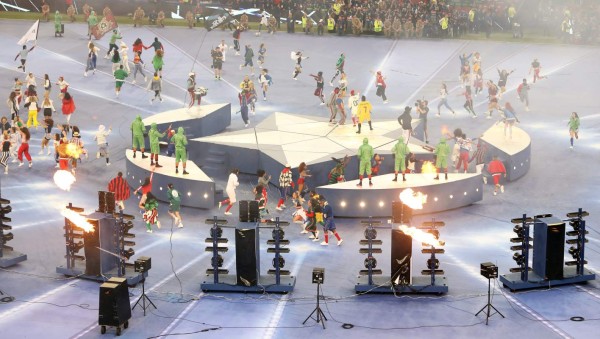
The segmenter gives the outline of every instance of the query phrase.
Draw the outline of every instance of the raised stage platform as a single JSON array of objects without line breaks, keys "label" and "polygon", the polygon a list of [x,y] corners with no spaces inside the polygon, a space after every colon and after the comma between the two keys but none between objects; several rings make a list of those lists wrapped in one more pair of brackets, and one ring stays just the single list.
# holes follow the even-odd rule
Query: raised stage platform
[{"label": "raised stage platform", "polygon": [[507,172],[506,181],[514,181],[525,175],[529,171],[531,155],[531,139],[528,133],[521,129],[513,126],[513,134],[512,139],[504,136],[504,124],[495,124],[484,132],[482,139],[487,145],[488,149],[486,155],[486,163],[490,161],[495,154],[505,165]]},{"label": "raised stage platform", "polygon": [[466,206],[482,200],[483,196],[482,186],[483,184],[481,175],[473,173],[449,173],[446,181],[442,173],[439,180],[434,180],[435,174],[406,174],[407,181],[403,182],[400,175],[397,182],[393,182],[394,174],[389,174],[372,177],[373,186],[369,186],[368,179],[364,178],[362,187],[357,187],[358,179],[341,183],[317,187],[317,192],[324,195],[334,207],[335,216],[346,217],[362,217],[366,216],[381,217],[392,217],[392,201],[399,201],[399,195],[405,188],[411,188],[428,196],[427,203],[425,203],[422,210],[414,210],[413,214],[420,214],[438,212]]},{"label": "raised stage platform", "polygon": [[[206,168],[208,175],[219,175],[219,172],[211,173],[212,163],[219,157],[219,161],[225,168],[235,167],[246,173],[254,173],[260,168],[277,177],[286,163],[295,168],[302,162],[306,162],[309,166],[312,176],[306,181],[309,186],[314,187],[326,184],[328,172],[337,164],[331,158],[343,158],[346,154],[351,158],[346,170],[346,176],[353,178],[358,177],[358,163],[356,159],[357,150],[364,138],[368,138],[376,153],[388,156],[381,167],[382,172],[389,172],[393,170],[393,162],[390,154],[393,146],[402,132],[397,120],[373,121],[373,131],[369,130],[367,123],[363,125],[361,134],[356,133],[357,128],[353,127],[350,118],[347,125],[330,125],[327,118],[316,117],[276,112],[255,127],[239,131],[229,132],[207,137],[192,139],[190,144],[194,151],[191,155],[192,160]],[[425,144],[414,138],[410,138],[409,143],[410,150],[415,153],[418,159],[429,160],[433,154],[424,148]],[[418,120],[413,123],[413,129],[419,124]]]},{"label": "raised stage platform", "polygon": [[[183,169],[180,163],[179,174],[175,174],[175,158],[168,157],[160,155],[159,161],[163,167],[156,169],[153,178],[153,193],[159,200],[168,202],[167,193],[167,184],[172,183],[177,190],[181,193],[181,205],[191,207],[210,209],[215,206],[215,182],[209,177],[192,161],[188,160],[186,164],[188,175],[182,175]],[[126,150],[126,178],[131,186],[136,189],[151,172],[150,163],[150,158],[142,159],[140,154],[134,159],[132,150]]]},{"label": "raised stage platform", "polygon": [[175,130],[179,127],[184,127],[187,139],[213,135],[222,132],[225,128],[231,124],[231,106],[228,102],[227,104],[215,104],[196,106],[189,108],[183,108],[167,111],[153,115],[147,118],[143,119],[143,123],[148,126],[155,122],[160,132],[164,131],[170,124]]}]

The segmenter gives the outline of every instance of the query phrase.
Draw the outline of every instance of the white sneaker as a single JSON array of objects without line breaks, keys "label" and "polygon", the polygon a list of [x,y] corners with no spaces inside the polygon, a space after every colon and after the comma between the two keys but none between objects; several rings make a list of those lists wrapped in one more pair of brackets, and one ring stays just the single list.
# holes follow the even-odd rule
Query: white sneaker
[{"label": "white sneaker", "polygon": [[495,192],[494,190],[493,195],[496,196],[497,194],[496,190]]},{"label": "white sneaker", "polygon": [[134,79],[132,82],[133,86],[134,85],[136,84],[136,80]]},{"label": "white sneaker", "polygon": [[96,154],[96,159],[99,159],[100,158],[100,154],[98,151]]},{"label": "white sneaker", "polygon": [[318,242],[319,240],[319,238],[313,238],[312,242],[313,241],[314,242]]},{"label": "white sneaker", "polygon": [[222,206],[222,202],[219,202],[218,204],[218,208],[219,210]]},{"label": "white sneaker", "polygon": [[49,149],[47,155],[51,155],[51,151]]},{"label": "white sneaker", "polygon": [[17,162],[17,158],[13,158],[11,162],[12,163],[16,163]]},{"label": "white sneaker", "polygon": [[232,215],[232,213],[230,212],[224,212],[224,215]]},{"label": "white sneaker", "polygon": [[284,209],[281,207],[276,207],[276,210],[281,211]]},{"label": "white sneaker", "polygon": [[265,97],[264,96],[263,101],[266,101],[268,99]]},{"label": "white sneaker", "polygon": [[570,146],[571,151],[573,148],[573,146]]},{"label": "white sneaker", "polygon": [[341,240],[337,241],[337,246],[339,246],[343,243],[343,239],[339,239]]},{"label": "white sneaker", "polygon": [[106,163],[106,166],[110,166],[112,164],[110,163]]},{"label": "white sneaker", "polygon": [[161,225],[160,221],[156,221],[158,222],[156,224],[158,229],[162,228],[161,227]]},{"label": "white sneaker", "polygon": [[482,177],[483,179],[484,184],[487,184],[487,180],[488,182],[487,177],[484,176]]},{"label": "white sneaker", "polygon": [[153,233],[153,231],[152,230],[148,230],[145,232],[149,233]]},{"label": "white sneaker", "polygon": [[502,184],[500,187],[501,192],[504,193],[504,187]]},{"label": "white sneaker", "polygon": [[311,233],[308,238],[311,239],[317,239],[319,238],[315,238],[315,236]]},{"label": "white sneaker", "polygon": [[183,228],[184,227],[182,222],[180,221],[179,220],[178,228]]},{"label": "white sneaker", "polygon": [[248,126],[248,124],[245,124],[246,129]]},{"label": "white sneaker", "polygon": [[285,208],[283,209],[287,208],[285,204],[283,204],[282,203],[281,208]]},{"label": "white sneaker", "polygon": [[22,163],[21,161],[18,166],[20,167],[24,165],[23,161]]},{"label": "white sneaker", "polygon": [[5,167],[5,169],[4,173],[7,174],[8,174],[8,167]]},{"label": "white sneaker", "polygon": [[87,77],[87,72],[84,72],[83,76],[84,74],[84,77]]},{"label": "white sneaker", "polygon": [[55,165],[55,168],[59,168],[60,167],[58,163]]},{"label": "white sneaker", "polygon": [[44,154],[44,150],[43,149],[39,152],[38,153],[39,155],[43,155]]},{"label": "white sneaker", "polygon": [[303,234],[307,234],[309,232],[304,229],[299,233]]},{"label": "white sneaker", "polygon": [[322,243],[321,241],[321,245],[324,246],[328,246],[328,242],[323,241]]},{"label": "white sneaker", "polygon": [[382,103],[387,104],[388,102],[388,100],[386,100]]}]

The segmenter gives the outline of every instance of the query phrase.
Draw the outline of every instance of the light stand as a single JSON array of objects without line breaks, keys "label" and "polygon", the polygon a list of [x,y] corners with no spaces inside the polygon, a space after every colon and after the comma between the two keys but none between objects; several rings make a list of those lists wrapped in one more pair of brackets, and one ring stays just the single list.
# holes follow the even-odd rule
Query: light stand
[{"label": "light stand", "polygon": [[[491,280],[498,277],[498,268],[494,264],[487,262],[489,263],[481,263],[481,274],[488,279],[488,285],[487,304],[480,310],[474,315],[477,316],[482,312],[487,309],[486,313],[486,324],[488,326],[489,318],[495,314],[498,314],[504,318],[506,317],[491,304]],[[496,313],[490,313],[492,308]]]},{"label": "light stand", "polygon": [[[146,314],[146,309],[150,307],[150,305],[157,309],[155,305],[147,295],[145,292],[145,278],[144,273],[151,268],[151,262],[149,257],[140,257],[135,262],[135,271],[142,273],[143,279],[141,280],[142,286],[142,293],[141,295],[133,306],[132,311],[140,302],[142,302],[140,306],[143,310],[144,317]],[[148,304],[145,304],[147,300]]]},{"label": "light stand", "polygon": [[[317,303],[315,308],[307,317],[302,324],[304,324],[310,319],[314,319],[317,323],[321,322],[323,329],[325,329],[325,323],[324,323],[327,319],[324,313],[320,307],[320,299],[322,298],[320,286],[324,281],[324,268],[313,268],[312,279],[313,283],[317,284]],[[316,313],[316,319],[311,317]]]}]

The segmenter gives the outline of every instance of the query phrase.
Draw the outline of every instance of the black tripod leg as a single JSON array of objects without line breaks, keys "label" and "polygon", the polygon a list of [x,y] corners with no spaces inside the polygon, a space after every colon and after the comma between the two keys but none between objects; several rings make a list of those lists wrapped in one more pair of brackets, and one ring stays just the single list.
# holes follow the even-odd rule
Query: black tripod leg
[{"label": "black tripod leg", "polygon": [[492,305],[490,304],[489,306],[493,309],[494,309],[495,312],[504,318],[506,317]]},{"label": "black tripod leg", "polygon": [[302,324],[305,324],[312,316],[318,309],[319,308],[315,308],[304,321]]}]

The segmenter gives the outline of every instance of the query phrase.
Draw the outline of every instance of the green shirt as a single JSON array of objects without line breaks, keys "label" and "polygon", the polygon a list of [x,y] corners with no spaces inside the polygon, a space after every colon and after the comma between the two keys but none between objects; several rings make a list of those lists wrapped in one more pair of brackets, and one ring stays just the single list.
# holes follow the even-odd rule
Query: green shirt
[{"label": "green shirt", "polygon": [[125,79],[128,75],[128,74],[125,70],[121,69],[119,69],[114,72],[114,75],[117,80],[121,80],[121,81]]}]

